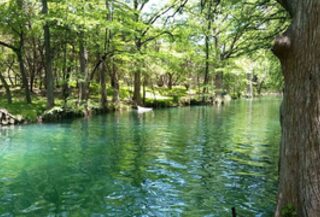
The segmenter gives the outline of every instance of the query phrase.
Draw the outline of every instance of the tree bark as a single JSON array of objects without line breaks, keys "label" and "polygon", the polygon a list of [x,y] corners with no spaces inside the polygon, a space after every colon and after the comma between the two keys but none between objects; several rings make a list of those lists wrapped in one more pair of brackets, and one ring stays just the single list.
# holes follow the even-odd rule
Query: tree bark
[{"label": "tree bark", "polygon": [[144,76],[143,81],[143,88],[142,101],[144,105],[146,101],[146,96],[147,92],[146,88],[148,84],[148,77],[146,76]]},{"label": "tree bark", "polygon": [[85,47],[84,36],[84,32],[82,32],[80,33],[79,42],[79,48],[80,54],[79,52],[80,70],[80,74],[81,72],[80,78],[81,76],[79,83],[79,99],[78,103],[81,104],[86,104],[88,99],[88,81],[89,77],[87,67],[88,55],[87,51]]},{"label": "tree bark", "polygon": [[224,76],[222,71],[217,71],[215,75],[214,83],[215,87],[215,90],[217,91],[215,91],[217,96],[221,96],[223,91],[223,78]]},{"label": "tree bark", "polygon": [[209,74],[210,66],[209,62],[210,56],[210,35],[212,24],[212,13],[213,15],[212,8],[212,1],[209,1],[208,5],[207,18],[207,27],[205,37],[205,56],[206,54],[205,61],[205,71],[203,87],[203,95],[202,102],[205,103],[207,99],[206,93],[207,94],[208,94]]},{"label": "tree bark", "polygon": [[25,67],[25,63],[23,55],[24,51],[24,40],[22,35],[21,37],[20,43],[20,47],[19,49],[16,53],[18,58],[20,74],[21,74],[22,81],[23,87],[25,91],[26,102],[29,104],[31,104],[32,103],[31,94],[29,87],[29,84]]},{"label": "tree bark", "polygon": [[[68,45],[67,41],[64,42],[63,53],[63,77],[62,94],[64,102],[64,106],[66,106],[68,98],[70,94],[69,82],[71,71],[71,66],[68,66],[68,55],[67,57],[68,49]],[[65,36],[63,37],[67,38],[68,34],[68,32],[69,31],[65,30]],[[72,57],[70,60],[72,63],[74,54],[73,56],[74,50],[72,53]]]},{"label": "tree bark", "polygon": [[11,93],[10,88],[6,80],[2,74],[0,72],[0,80],[4,87],[5,88],[7,100],[10,105],[12,102],[12,97]]},{"label": "tree bark", "polygon": [[[203,104],[207,99],[206,93],[207,95],[208,93],[209,76],[209,62],[210,54],[209,37],[210,36],[206,35],[206,46],[205,50],[206,54],[205,65],[205,72],[204,81],[203,86],[204,84],[203,91],[203,95],[204,93],[202,100]],[[210,27],[211,29],[211,24]],[[209,23],[211,23],[210,21]],[[209,29],[209,26],[208,27]]]},{"label": "tree bark", "polygon": [[172,91],[173,85],[173,73],[167,73],[168,81],[168,85],[167,85],[170,91],[171,89]]},{"label": "tree bark", "polygon": [[106,63],[104,61],[100,66],[100,78],[101,92],[100,105],[103,110],[106,111],[108,106],[107,102],[107,95],[106,78],[106,71],[107,71],[106,67]]},{"label": "tree bark", "polygon": [[134,103],[138,105],[142,105],[141,88],[141,71],[140,66],[136,66],[138,67],[134,73],[134,94],[133,99]]},{"label": "tree bark", "polygon": [[[51,45],[50,32],[49,24],[46,21],[45,24],[43,28],[44,32],[44,37],[45,57],[45,68],[47,92],[47,108],[49,109],[53,107],[54,105],[54,77],[52,69]],[[49,14],[48,13],[48,4],[47,0],[42,0],[42,13],[45,15]]]},{"label": "tree bark", "polygon": [[274,48],[274,52],[281,61],[285,82],[284,97],[281,111],[282,135],[280,153],[280,180],[277,207],[275,217],[285,216],[283,213],[288,206],[293,206],[297,213],[298,217],[320,217],[320,115],[320,39],[320,2],[317,0],[279,0],[280,3],[288,10],[292,17],[292,24],[286,33],[281,36],[277,37]]},{"label": "tree bark", "polygon": [[[25,52],[24,54],[25,48],[25,36],[24,27],[22,23],[20,27],[21,28],[19,34],[18,48],[14,50],[18,58],[20,73],[22,78],[22,82],[25,92],[26,101],[29,105],[30,104],[32,103],[31,94],[29,86],[29,84],[27,76],[27,72],[25,66],[25,57],[24,59]],[[18,8],[22,13],[24,10],[24,0],[16,0]]]},{"label": "tree bark", "polygon": [[117,67],[114,61],[116,60],[112,59],[111,58],[112,63],[112,67],[110,75],[111,75],[111,84],[113,91],[113,97],[112,99],[113,103],[118,104],[120,100],[120,96],[119,95],[120,91],[119,78]]},{"label": "tree bark", "polygon": [[33,94],[35,80],[36,78],[37,59],[37,46],[35,41],[35,37],[32,37],[31,42],[32,40],[31,46],[32,52],[32,56],[30,53],[30,61],[28,61],[30,77],[30,90]]},{"label": "tree bark", "polygon": [[[134,89],[133,100],[136,105],[142,105],[141,88],[141,80],[142,74],[141,70],[142,64],[140,58],[137,62],[136,68],[134,72]],[[140,54],[141,52],[141,43],[140,39],[137,39],[136,44],[136,48],[138,53]]]},{"label": "tree bark", "polygon": [[253,98],[253,80],[252,82],[253,76],[253,70],[250,69],[250,70],[247,74],[247,98]]},{"label": "tree bark", "polygon": [[[10,73],[11,70],[13,74],[14,72],[12,68],[12,66],[9,66],[9,68],[7,72],[8,79],[10,83],[10,84],[13,88],[15,85],[15,84]],[[12,64],[13,65],[15,61],[13,59]]]}]

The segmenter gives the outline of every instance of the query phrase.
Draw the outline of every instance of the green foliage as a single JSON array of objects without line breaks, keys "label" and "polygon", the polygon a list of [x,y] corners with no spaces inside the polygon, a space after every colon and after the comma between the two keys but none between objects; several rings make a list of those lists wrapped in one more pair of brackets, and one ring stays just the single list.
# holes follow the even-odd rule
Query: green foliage
[{"label": "green foliage", "polygon": [[156,100],[152,99],[148,99],[145,101],[145,105],[149,107],[164,108],[175,106],[177,106],[177,102],[176,104],[173,99],[158,99]]},{"label": "green foliage", "polygon": [[[132,93],[132,91],[127,87],[122,87],[120,90],[120,94],[119,94],[121,99],[129,99],[131,97]],[[113,94],[111,89],[109,92],[111,94]]]},{"label": "green foliage", "polygon": [[[45,96],[46,88],[44,54],[44,39],[43,28],[45,24],[49,24],[55,79],[57,104],[61,105],[63,100],[70,101],[77,105],[80,83],[90,83],[88,100],[99,106],[101,90],[101,71],[106,76],[108,101],[116,93],[112,86],[112,73],[116,73],[117,81],[121,100],[129,101],[133,95],[135,73],[141,72],[141,85],[145,84],[148,94],[147,98],[154,100],[170,100],[177,105],[181,99],[192,94],[199,94],[194,98],[200,98],[203,88],[207,88],[211,97],[217,90],[228,93],[235,98],[245,94],[248,85],[247,72],[252,69],[255,77],[254,92],[278,92],[282,90],[283,84],[279,63],[271,53],[265,51],[271,48],[273,38],[288,26],[288,16],[279,5],[271,1],[254,0],[190,1],[180,1],[174,0],[163,3],[159,0],[155,5],[150,1],[138,1],[136,6],[133,1],[118,0],[99,1],[69,0],[49,1],[49,13],[45,15],[41,13],[42,7],[41,1],[29,0],[8,0],[0,3],[0,40],[1,44],[0,69],[10,86],[16,104],[16,88],[22,89],[22,77],[19,70],[21,66],[17,60],[16,51],[23,41],[24,49],[22,55],[26,69],[26,77],[32,85],[37,96]],[[85,73],[81,70],[79,57],[80,49],[79,41],[83,41],[85,57]],[[223,76],[222,87],[216,87],[216,77],[221,72]],[[208,66],[209,82],[204,85],[206,66]],[[30,116],[36,117],[35,112]]]},{"label": "green foliage", "polygon": [[9,105],[5,99],[0,97],[0,107],[6,108],[8,111],[14,115],[21,115],[28,121],[34,122],[37,118],[39,116],[45,111],[46,107],[46,103],[44,99],[42,99],[38,98],[34,99],[32,104],[27,104],[21,99],[19,99],[15,98],[13,103]]}]

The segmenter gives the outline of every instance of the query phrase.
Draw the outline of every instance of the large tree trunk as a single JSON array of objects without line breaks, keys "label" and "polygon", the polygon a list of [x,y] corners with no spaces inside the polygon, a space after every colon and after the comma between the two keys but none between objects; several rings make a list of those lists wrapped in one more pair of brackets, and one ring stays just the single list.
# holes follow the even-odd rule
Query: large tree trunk
[{"label": "large tree trunk", "polygon": [[[50,29],[48,23],[46,22],[43,28],[44,30],[45,59],[45,72],[46,76],[47,96],[47,105],[48,109],[52,108],[54,105],[54,77],[52,69],[51,44],[50,33]],[[48,13],[48,4],[47,0],[42,0],[42,13],[45,15],[49,14]]]},{"label": "large tree trunk", "polygon": [[285,83],[284,97],[281,112],[282,132],[280,170],[280,182],[277,207],[275,217],[285,216],[281,212],[285,211],[291,204],[296,211],[298,217],[320,217],[320,115],[320,27],[320,4],[319,0],[278,0],[290,13],[293,19],[292,24],[287,32],[282,36],[277,38],[274,49],[275,54],[279,57],[282,65]]}]

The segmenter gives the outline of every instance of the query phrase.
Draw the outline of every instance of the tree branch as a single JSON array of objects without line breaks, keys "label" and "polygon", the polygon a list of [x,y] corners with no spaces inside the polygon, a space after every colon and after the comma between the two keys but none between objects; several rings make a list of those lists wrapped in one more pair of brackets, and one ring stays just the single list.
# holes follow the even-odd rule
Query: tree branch
[{"label": "tree branch", "polygon": [[175,11],[173,14],[167,17],[164,23],[165,26],[169,20],[170,19],[174,17],[175,17],[176,14],[180,12],[181,12],[181,11],[185,6],[188,2],[188,0],[184,0],[180,5]]},{"label": "tree branch", "polygon": [[17,50],[18,52],[18,48],[14,47],[14,46],[2,41],[0,41],[0,45],[11,49],[16,52]]},{"label": "tree branch", "polygon": [[172,37],[173,37],[172,33],[168,31],[164,31],[154,36],[152,36],[141,42],[141,46],[142,46],[147,43],[153,40],[154,40],[159,37],[166,34]]},{"label": "tree branch", "polygon": [[178,12],[182,10],[186,4],[187,4],[188,0],[182,0],[182,2],[177,4],[178,0],[176,0],[173,4],[168,7],[161,10],[147,21],[145,24],[149,26],[142,32],[141,36],[142,36],[141,38],[145,36],[151,28],[154,23],[160,18],[171,10],[178,6],[178,8],[170,15],[166,18],[165,23],[166,24],[170,18],[174,17]]}]

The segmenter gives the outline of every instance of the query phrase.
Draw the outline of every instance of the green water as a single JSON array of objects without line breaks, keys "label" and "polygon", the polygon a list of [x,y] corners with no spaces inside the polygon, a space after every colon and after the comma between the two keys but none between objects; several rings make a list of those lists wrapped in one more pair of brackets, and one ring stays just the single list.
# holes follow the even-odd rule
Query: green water
[{"label": "green water", "polygon": [[188,216],[192,217],[203,216],[227,217],[231,215],[230,209],[235,205],[241,217],[262,216],[272,216],[276,197],[279,132],[278,113],[280,100],[275,98],[250,101],[237,101],[220,108],[210,107],[194,107],[160,110],[143,114],[132,112],[95,117],[89,120],[78,120],[57,124],[33,125],[0,130],[0,216],[90,216],[94,217],[107,216]]}]

